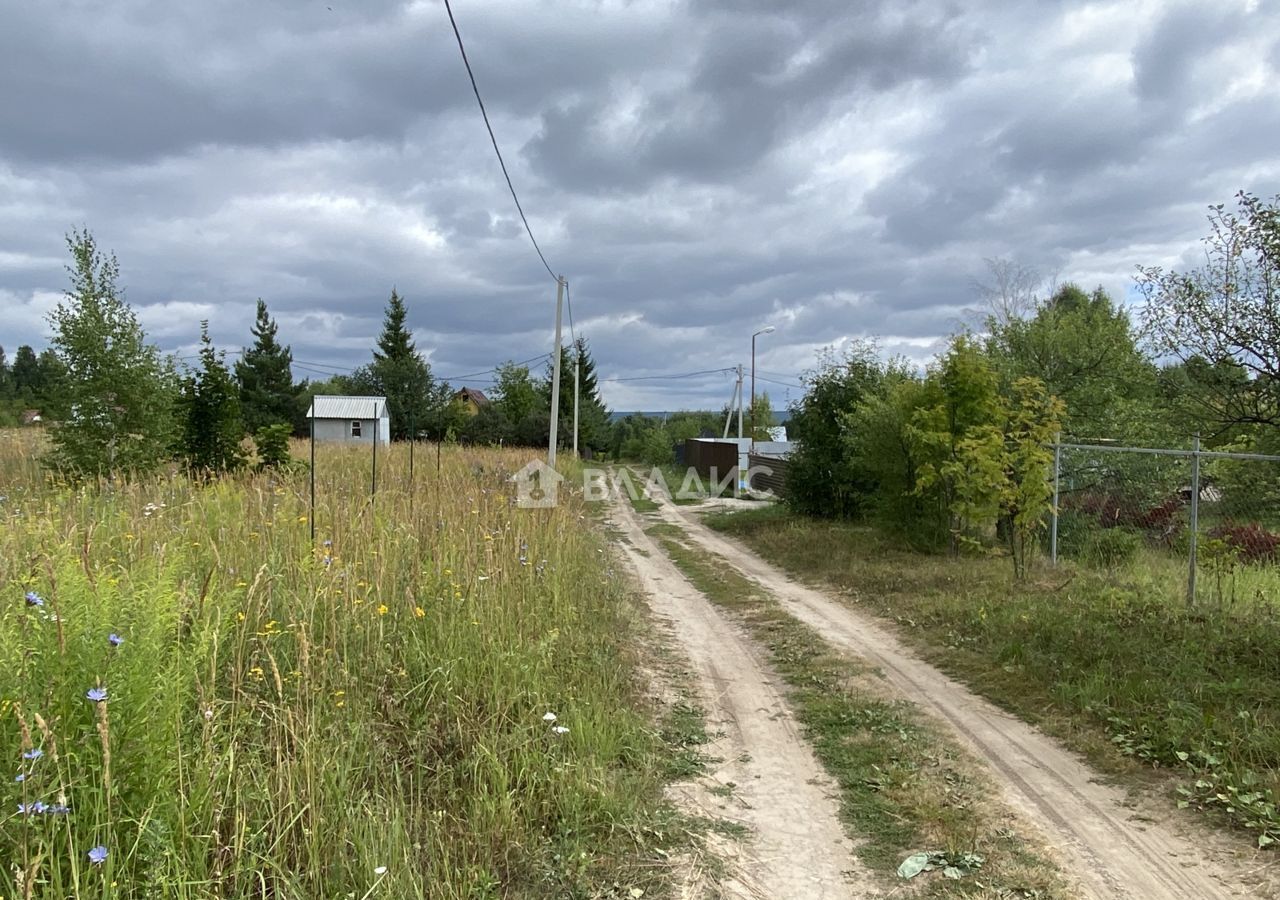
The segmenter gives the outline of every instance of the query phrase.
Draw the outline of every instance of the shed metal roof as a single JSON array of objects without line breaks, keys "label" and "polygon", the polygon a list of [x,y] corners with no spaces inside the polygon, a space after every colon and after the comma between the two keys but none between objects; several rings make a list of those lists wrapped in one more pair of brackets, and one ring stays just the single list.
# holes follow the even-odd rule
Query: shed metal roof
[{"label": "shed metal roof", "polygon": [[380,419],[386,414],[386,398],[379,396],[340,396],[318,395],[313,398],[312,404],[307,413],[308,418],[331,419]]}]

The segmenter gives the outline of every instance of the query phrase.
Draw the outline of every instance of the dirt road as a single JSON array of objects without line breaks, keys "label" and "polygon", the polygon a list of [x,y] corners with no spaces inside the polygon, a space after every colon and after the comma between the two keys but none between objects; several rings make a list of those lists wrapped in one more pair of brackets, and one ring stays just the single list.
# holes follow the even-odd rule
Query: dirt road
[{"label": "dirt road", "polygon": [[[1079,880],[1083,896],[1100,900],[1214,900],[1218,897],[1277,897],[1270,860],[1236,852],[1233,845],[1207,834],[1188,834],[1182,825],[1138,816],[1122,790],[1097,782],[1097,775],[1082,760],[1024,722],[1000,710],[917,658],[880,623],[821,592],[797,583],[741,545],[708,529],[692,512],[662,502],[660,517],[681,527],[695,544],[717,555],[779,601],[786,610],[822,634],[827,641],[877,667],[901,695],[944,722],[990,770],[1008,804],[1039,828],[1058,853],[1065,871]],[[1261,884],[1261,871],[1267,870],[1269,884]]]},{"label": "dirt road", "polygon": [[744,825],[750,833],[732,849],[736,857],[728,859],[730,874],[718,884],[720,896],[777,900],[832,900],[867,896],[858,885],[868,885],[838,820],[833,788],[804,740],[758,652],[743,632],[720,616],[702,594],[690,584],[644,530],[635,513],[624,504],[615,504],[613,519],[627,539],[620,544],[656,614],[671,623],[671,634],[693,666],[699,681],[694,687],[707,714],[707,732],[720,735],[704,750],[720,760],[712,777],[730,796],[730,802],[705,813]]}]

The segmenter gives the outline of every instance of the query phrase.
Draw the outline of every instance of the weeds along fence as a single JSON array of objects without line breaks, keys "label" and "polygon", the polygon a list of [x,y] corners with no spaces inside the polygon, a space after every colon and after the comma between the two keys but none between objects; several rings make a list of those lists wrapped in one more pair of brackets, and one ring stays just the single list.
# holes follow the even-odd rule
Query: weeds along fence
[{"label": "weeds along fence", "polygon": [[1053,502],[1050,525],[1050,557],[1055,566],[1060,558],[1071,558],[1105,568],[1129,567],[1150,579],[1164,593],[1185,597],[1188,606],[1202,601],[1222,605],[1241,603],[1272,604],[1280,595],[1280,456],[1202,450],[1198,437],[1189,449],[1136,447],[1099,443],[1054,443]]}]

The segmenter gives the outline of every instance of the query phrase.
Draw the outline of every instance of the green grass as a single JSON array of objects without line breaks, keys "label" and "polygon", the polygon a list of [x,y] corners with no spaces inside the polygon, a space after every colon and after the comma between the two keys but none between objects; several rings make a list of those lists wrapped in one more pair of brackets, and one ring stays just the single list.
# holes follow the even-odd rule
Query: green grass
[{"label": "green grass", "polygon": [[[0,852],[8,885],[23,878],[34,898],[132,896],[139,885],[171,897],[591,897],[661,889],[663,851],[680,831],[661,794],[667,752],[637,693],[631,637],[638,616],[623,584],[608,574],[604,537],[575,497],[551,510],[518,510],[506,477],[526,460],[514,451],[445,449],[442,470],[420,465],[410,486],[405,446],[378,453],[379,493],[370,504],[368,454],[324,446],[319,455],[316,541],[309,539],[305,475],[249,474],[203,483],[168,474],[124,485],[63,489],[42,484],[31,438],[5,433],[5,484],[0,533],[0,757],[10,761],[0,788]],[[17,814],[18,803],[67,803],[68,814]],[[103,865],[90,864],[86,852],[99,844],[109,852]],[[98,685],[108,691],[105,703],[85,698]],[[27,605],[25,591],[38,593],[44,606]]]},{"label": "green grass", "polygon": [[[940,851],[955,857],[976,852],[986,859],[975,879],[999,896],[1064,897],[1062,885],[1052,866],[1029,850],[1020,835],[1008,830],[990,802],[990,789],[971,775],[948,742],[905,703],[884,698],[873,674],[864,666],[842,656],[744,577],[681,541],[678,527],[663,525],[648,529],[680,569],[710,600],[732,611],[768,651],[773,666],[789,687],[789,699],[818,758],[840,788],[841,815],[858,845],[859,856],[871,868],[889,876],[909,853],[922,850]],[[974,880],[951,881],[938,878],[928,881],[922,896],[964,896],[975,890]]]},{"label": "green grass", "polygon": [[1168,594],[1169,562],[1144,553],[1128,564],[1104,571],[1066,564],[1058,570],[1038,567],[1027,581],[1014,581],[1006,559],[950,558],[915,553],[863,526],[801,518],[778,508],[709,517],[709,525],[742,538],[756,552],[803,579],[827,583],[851,601],[899,624],[901,634],[934,663],[999,704],[1060,737],[1108,772],[1134,775],[1158,766],[1179,773],[1182,803],[1208,808],[1257,835],[1264,844],[1280,835],[1274,799],[1280,787],[1280,615],[1270,602],[1224,607],[1205,603],[1191,609]]},{"label": "green grass", "polygon": [[659,504],[645,496],[638,495],[629,498],[632,506],[638,513],[646,513],[655,511],[659,508]]}]

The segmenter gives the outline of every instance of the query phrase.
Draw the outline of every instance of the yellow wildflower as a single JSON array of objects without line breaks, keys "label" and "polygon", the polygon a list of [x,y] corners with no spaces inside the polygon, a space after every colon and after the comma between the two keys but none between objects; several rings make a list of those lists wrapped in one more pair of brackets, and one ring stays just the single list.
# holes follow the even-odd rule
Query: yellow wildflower
[{"label": "yellow wildflower", "polygon": [[415,606],[414,611],[415,617],[421,618],[425,616],[425,610],[420,606]]},{"label": "yellow wildflower", "polygon": [[377,612],[379,616],[384,616],[388,611],[388,607],[384,604],[380,604],[377,608]]}]

